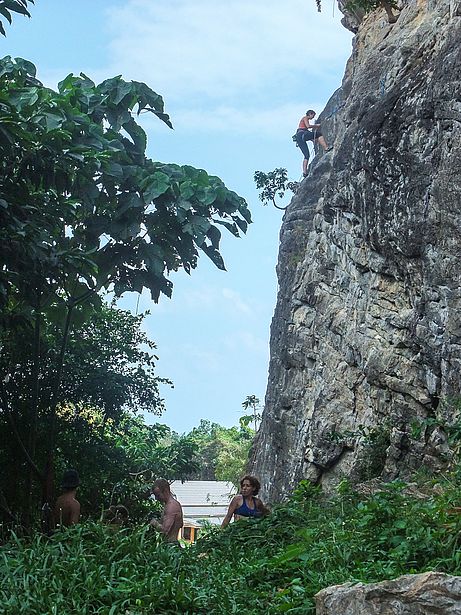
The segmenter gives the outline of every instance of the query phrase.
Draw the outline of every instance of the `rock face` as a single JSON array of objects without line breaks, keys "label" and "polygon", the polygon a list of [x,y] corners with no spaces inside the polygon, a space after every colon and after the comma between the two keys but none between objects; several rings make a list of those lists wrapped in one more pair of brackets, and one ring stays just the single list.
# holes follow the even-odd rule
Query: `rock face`
[{"label": "rock face", "polygon": [[261,479],[263,496],[272,501],[280,500],[303,477],[331,489],[343,476],[359,481],[379,475],[387,480],[410,473],[424,464],[433,470],[442,469],[449,453],[445,433],[436,425],[457,419],[447,401],[460,395],[461,344],[461,3],[456,0],[414,0],[402,3],[397,22],[389,25],[384,9],[365,16],[358,27],[343,83],[319,118],[324,132],[334,151],[317,156],[284,216],[278,265],[279,295],[271,330],[271,358],[264,414],[249,466]]},{"label": "rock face", "polygon": [[461,577],[450,576],[440,573],[429,572],[424,574],[412,575],[406,575],[394,580],[366,585],[362,583],[354,585],[349,583],[324,589],[316,595],[316,615],[323,615],[461,615]]}]

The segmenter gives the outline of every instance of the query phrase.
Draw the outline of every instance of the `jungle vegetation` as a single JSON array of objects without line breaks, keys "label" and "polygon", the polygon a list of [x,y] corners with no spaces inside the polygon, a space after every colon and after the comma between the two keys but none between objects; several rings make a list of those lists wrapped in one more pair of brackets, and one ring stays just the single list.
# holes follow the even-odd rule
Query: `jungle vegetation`
[{"label": "jungle vegetation", "polygon": [[92,522],[54,534],[50,539],[38,534],[32,539],[11,537],[0,549],[0,604],[5,615],[44,613],[64,615],[117,614],[145,615],[149,613],[176,614],[208,613],[218,615],[245,612],[253,615],[286,613],[303,615],[315,613],[314,594],[324,587],[349,581],[375,582],[405,574],[436,570],[459,575],[461,571],[461,514],[452,509],[461,503],[459,467],[443,478],[422,481],[420,498],[409,493],[404,482],[393,482],[368,495],[359,494],[346,482],[341,483],[335,496],[327,497],[317,488],[302,482],[289,501],[274,508],[269,516],[261,520],[235,522],[225,529],[211,529],[193,546],[175,550],[160,542],[157,535],[145,523],[119,529]]},{"label": "jungle vegetation", "polygon": [[[114,78],[97,85],[86,75],[67,75],[55,91],[42,85],[31,62],[7,56],[0,61],[0,426],[2,440],[9,443],[4,452],[9,470],[0,483],[0,507],[7,516],[19,509],[24,524],[28,525],[43,502],[52,502],[57,469],[72,462],[70,452],[108,436],[108,430],[119,429],[129,412],[147,411],[160,414],[163,408],[158,385],[166,380],[156,377],[154,347],[139,331],[139,319],[106,304],[106,292],[116,299],[125,293],[149,291],[154,302],[173,293],[169,274],[181,268],[190,274],[203,253],[219,268],[225,268],[220,249],[221,227],[238,238],[252,220],[246,202],[215,177],[193,167],[157,163],[146,157],[147,136],[137,119],[143,112],[153,114],[168,127],[172,126],[161,96],[143,83]],[[19,3],[2,3],[0,13],[4,16]]]}]

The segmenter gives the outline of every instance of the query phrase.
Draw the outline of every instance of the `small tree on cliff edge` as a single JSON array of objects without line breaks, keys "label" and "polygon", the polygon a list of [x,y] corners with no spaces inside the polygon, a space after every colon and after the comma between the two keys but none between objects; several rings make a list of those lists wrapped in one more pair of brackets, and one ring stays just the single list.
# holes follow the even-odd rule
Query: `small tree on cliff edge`
[{"label": "small tree on cliff edge", "polygon": [[[390,23],[394,23],[398,19],[394,14],[392,9],[397,9],[397,0],[351,0],[345,4],[345,9],[351,11],[360,10],[366,13],[370,12],[378,8],[384,8],[387,14]],[[319,13],[321,10],[321,0],[315,0]]]},{"label": "small tree on cliff edge", "polygon": [[267,173],[260,171],[254,172],[254,179],[256,187],[259,191],[259,198],[265,206],[270,203],[276,208],[284,211],[287,207],[277,204],[276,198],[283,199],[287,190],[291,191],[295,195],[299,186],[298,182],[288,180],[287,170],[284,168],[277,168],[272,171]]}]

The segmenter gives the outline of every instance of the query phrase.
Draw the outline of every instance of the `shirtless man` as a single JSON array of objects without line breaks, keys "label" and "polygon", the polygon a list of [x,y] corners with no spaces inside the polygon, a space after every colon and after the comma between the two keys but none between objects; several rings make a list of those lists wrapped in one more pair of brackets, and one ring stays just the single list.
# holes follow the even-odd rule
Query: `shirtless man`
[{"label": "shirtless man", "polygon": [[164,505],[163,514],[161,520],[152,519],[149,524],[163,534],[168,543],[178,543],[178,535],[179,531],[183,525],[183,515],[182,508],[179,502],[171,494],[169,482],[164,479],[158,479],[153,482],[152,492],[156,500],[160,501]]},{"label": "shirtless man", "polygon": [[76,492],[80,482],[78,472],[72,469],[69,469],[64,473],[61,486],[63,491],[63,494],[57,498],[54,510],[54,517],[56,525],[63,527],[68,527],[78,523],[80,518],[80,504],[76,499]]}]

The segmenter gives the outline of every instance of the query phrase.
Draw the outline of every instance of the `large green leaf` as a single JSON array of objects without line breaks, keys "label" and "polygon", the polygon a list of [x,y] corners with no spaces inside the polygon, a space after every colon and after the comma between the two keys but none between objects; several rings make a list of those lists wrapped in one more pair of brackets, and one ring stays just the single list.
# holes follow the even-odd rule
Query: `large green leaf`
[{"label": "large green leaf", "polygon": [[137,124],[134,119],[130,118],[131,119],[123,124],[123,129],[129,134],[133,141],[134,146],[137,148],[140,154],[144,154],[147,144],[147,137],[145,132],[142,127]]},{"label": "large green leaf", "polygon": [[149,203],[156,198],[163,194],[169,189],[170,185],[170,180],[168,176],[164,173],[160,171],[156,171],[153,175],[148,177],[141,184],[145,201]]},{"label": "large green leaf", "polygon": [[213,247],[218,251],[219,247],[221,237],[221,233],[218,228],[214,227],[216,226],[211,226],[207,232],[207,235],[209,238]]},{"label": "large green leaf", "polygon": [[195,187],[192,181],[188,180],[183,182],[180,185],[180,193],[184,200],[186,200],[191,199],[194,195],[195,191]]},{"label": "large green leaf", "polygon": [[208,246],[203,243],[200,247],[203,251],[210,259],[215,265],[218,269],[222,270],[226,270],[224,262],[221,255],[218,250],[217,250],[212,246]]}]

